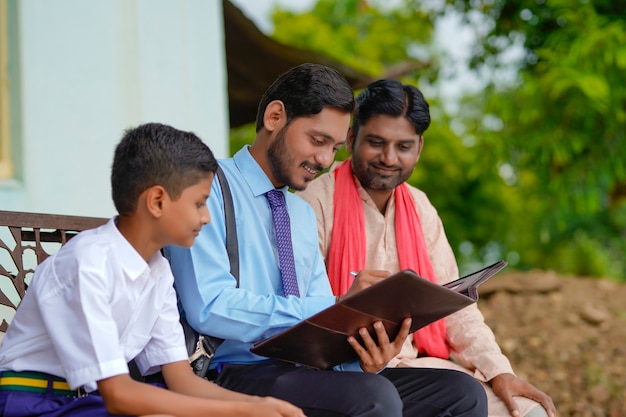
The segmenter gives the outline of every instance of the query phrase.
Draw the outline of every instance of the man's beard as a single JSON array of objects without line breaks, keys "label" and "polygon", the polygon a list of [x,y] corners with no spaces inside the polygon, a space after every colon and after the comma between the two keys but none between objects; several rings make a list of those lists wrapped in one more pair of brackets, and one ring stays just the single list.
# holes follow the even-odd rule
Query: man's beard
[{"label": "man's beard", "polygon": [[[290,167],[295,165],[294,158],[292,157],[287,149],[286,142],[286,132],[289,125],[288,123],[278,132],[274,141],[268,148],[267,153],[268,161],[273,174],[279,184],[283,184],[289,186],[292,190],[301,191],[305,189],[308,184],[300,185],[296,184],[294,180],[289,176],[288,172]],[[318,164],[311,165],[305,161],[299,166],[306,166],[319,172],[321,172],[324,168],[322,165]]]},{"label": "man's beard", "polygon": [[286,131],[289,124],[287,124],[279,131],[273,143],[269,147],[267,151],[267,155],[271,170],[278,183],[287,185],[293,189],[293,185],[287,173],[288,167],[293,160],[288,153],[285,145]]},{"label": "man's beard", "polygon": [[269,147],[267,151],[267,155],[271,170],[277,181],[281,184],[287,185],[291,188],[298,191],[303,190],[305,187],[294,185],[288,174],[288,167],[292,164],[293,160],[286,148],[286,132],[289,124],[286,124],[278,133],[273,143]]},{"label": "man's beard", "polygon": [[380,174],[376,173],[369,169],[369,165],[364,166],[353,164],[353,170],[363,188],[379,191],[392,191],[399,185],[405,182],[410,176],[412,171],[405,172],[401,170],[396,172],[398,173],[388,177],[382,178]]}]

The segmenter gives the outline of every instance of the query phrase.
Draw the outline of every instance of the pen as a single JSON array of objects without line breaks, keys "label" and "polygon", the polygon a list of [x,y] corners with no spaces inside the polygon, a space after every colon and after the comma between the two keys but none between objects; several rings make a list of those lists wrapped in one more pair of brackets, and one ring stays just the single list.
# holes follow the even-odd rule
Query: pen
[{"label": "pen", "polygon": [[358,276],[358,272],[354,271],[351,271],[350,274],[351,276],[356,278]]}]

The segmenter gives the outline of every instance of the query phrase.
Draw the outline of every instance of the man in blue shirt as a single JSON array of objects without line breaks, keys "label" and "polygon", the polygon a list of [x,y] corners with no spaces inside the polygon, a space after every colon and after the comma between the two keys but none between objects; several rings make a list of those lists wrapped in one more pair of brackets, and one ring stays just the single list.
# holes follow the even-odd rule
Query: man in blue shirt
[{"label": "man in blue shirt", "polygon": [[[332,164],[336,152],[346,141],[354,99],[349,83],[336,71],[320,65],[304,64],[287,71],[276,80],[261,99],[256,125],[256,137],[252,145],[244,147],[232,158],[219,161],[232,191],[239,248],[240,285],[231,274],[225,242],[226,237],[222,191],[216,178],[207,204],[212,215],[212,222],[203,228],[191,249],[170,247],[169,254],[181,303],[188,322],[198,332],[225,339],[212,362],[212,373],[217,384],[244,393],[281,398],[303,408],[309,416],[482,416],[487,416],[486,396],[481,386],[470,376],[454,371],[427,369],[385,369],[386,363],[398,353],[409,331],[410,319],[406,320],[396,338],[390,341],[382,325],[376,325],[376,342],[366,331],[361,333],[362,345],[352,337],[348,339],[360,360],[336,366],[333,370],[321,371],[270,360],[251,353],[250,348],[255,342],[273,335],[334,304],[336,300],[331,291],[323,259],[319,251],[315,213],[306,202],[287,190],[303,190],[314,177]],[[296,295],[284,290],[281,275],[283,265],[271,210],[266,193],[276,189],[286,201],[297,281]],[[365,275],[358,277],[346,297],[383,278]]]}]

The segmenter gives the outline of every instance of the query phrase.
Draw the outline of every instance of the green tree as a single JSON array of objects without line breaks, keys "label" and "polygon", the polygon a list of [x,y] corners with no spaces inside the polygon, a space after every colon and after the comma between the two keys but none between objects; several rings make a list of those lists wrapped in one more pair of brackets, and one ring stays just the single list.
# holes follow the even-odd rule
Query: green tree
[{"label": "green tree", "polygon": [[[514,186],[523,194],[531,196],[528,219],[531,223],[526,233],[516,231],[517,244],[524,256],[526,264],[580,274],[625,278],[626,272],[624,234],[626,230],[626,161],[622,155],[626,150],[626,86],[623,82],[626,65],[626,21],[623,13],[626,8],[624,2],[582,2],[575,0],[559,0],[548,2],[498,1],[469,6],[463,2],[454,3],[466,16],[481,7],[492,22],[492,29],[477,39],[473,64],[478,69],[497,66],[498,58],[517,40],[522,39],[525,52],[519,75],[519,83],[500,89],[495,79],[491,79],[485,92],[473,100],[481,110],[482,115],[471,115],[467,121],[474,135],[481,138],[482,146],[494,146],[518,176]],[[485,129],[484,117],[498,118],[500,128],[496,130]]]},{"label": "green tree", "polygon": [[416,82],[419,80],[432,82],[437,77],[438,63],[433,61],[433,57],[438,57],[430,50],[434,24],[428,10],[423,7],[376,7],[370,2],[362,0],[318,0],[310,12],[299,13],[275,8],[273,15],[275,30],[271,36],[282,42],[319,52],[372,76],[391,75],[401,75]]}]

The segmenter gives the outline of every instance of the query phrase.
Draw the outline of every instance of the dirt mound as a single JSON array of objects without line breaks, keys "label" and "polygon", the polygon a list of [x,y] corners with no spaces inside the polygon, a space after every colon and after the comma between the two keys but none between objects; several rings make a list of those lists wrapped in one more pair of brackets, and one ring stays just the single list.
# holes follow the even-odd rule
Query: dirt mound
[{"label": "dirt mound", "polygon": [[560,276],[550,272],[532,271],[524,273],[501,273],[480,287],[479,307],[493,330],[502,349],[510,360],[517,374],[553,397],[560,417],[626,417],[626,284],[606,280]]}]

